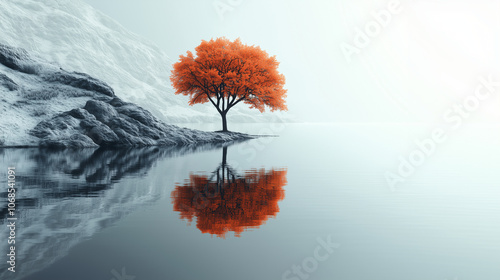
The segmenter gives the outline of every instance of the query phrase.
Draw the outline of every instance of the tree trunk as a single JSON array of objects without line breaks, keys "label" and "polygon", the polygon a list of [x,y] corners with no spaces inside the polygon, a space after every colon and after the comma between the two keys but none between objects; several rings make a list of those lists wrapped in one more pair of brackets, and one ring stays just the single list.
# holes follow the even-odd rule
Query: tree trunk
[{"label": "tree trunk", "polygon": [[226,166],[227,156],[227,146],[225,147],[223,147],[223,153],[222,162],[222,166],[224,167]]},{"label": "tree trunk", "polygon": [[221,113],[222,121],[222,126],[223,126],[222,130],[223,132],[227,132],[228,131],[227,128],[227,122],[226,113]]}]

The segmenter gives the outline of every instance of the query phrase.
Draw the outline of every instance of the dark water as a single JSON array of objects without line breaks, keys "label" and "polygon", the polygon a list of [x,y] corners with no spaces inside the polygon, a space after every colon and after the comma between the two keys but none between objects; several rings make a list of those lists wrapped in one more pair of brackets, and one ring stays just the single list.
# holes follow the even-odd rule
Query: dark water
[{"label": "dark water", "polygon": [[[277,126],[263,125],[263,132],[279,132],[280,137],[258,139],[225,147],[213,146],[175,148],[107,149],[71,151],[52,151],[36,149],[0,149],[2,171],[0,247],[0,279],[126,279],[133,280],[188,279],[395,279],[486,279],[500,279],[500,204],[500,163],[494,158],[500,158],[500,136],[491,134],[490,128],[467,128],[436,148],[434,153],[407,178],[393,188],[385,179],[386,171],[397,172],[400,156],[404,157],[414,149],[414,140],[427,136],[425,127],[298,125]],[[8,272],[6,261],[8,246],[6,172],[8,166],[16,166],[16,273]]]}]

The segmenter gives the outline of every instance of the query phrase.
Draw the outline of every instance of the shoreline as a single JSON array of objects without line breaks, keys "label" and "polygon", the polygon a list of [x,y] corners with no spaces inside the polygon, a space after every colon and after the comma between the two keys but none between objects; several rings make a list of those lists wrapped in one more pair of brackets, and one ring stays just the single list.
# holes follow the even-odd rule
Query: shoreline
[{"label": "shoreline", "polygon": [[227,133],[233,136],[239,136],[239,137],[228,139],[213,139],[213,141],[207,141],[205,140],[196,142],[186,143],[181,143],[169,144],[165,143],[161,144],[145,145],[128,145],[124,144],[110,145],[86,146],[69,146],[47,145],[43,145],[43,142],[36,145],[28,145],[30,144],[22,145],[4,145],[0,146],[0,149],[30,149],[34,148],[49,149],[96,149],[102,148],[109,149],[120,149],[135,148],[158,147],[166,147],[170,148],[177,147],[181,148],[190,147],[195,147],[208,145],[212,145],[216,146],[219,145],[223,147],[227,145],[230,145],[262,137],[278,137],[278,135],[254,135],[237,132],[206,132],[202,131],[202,134],[209,133],[222,133],[226,134]]}]

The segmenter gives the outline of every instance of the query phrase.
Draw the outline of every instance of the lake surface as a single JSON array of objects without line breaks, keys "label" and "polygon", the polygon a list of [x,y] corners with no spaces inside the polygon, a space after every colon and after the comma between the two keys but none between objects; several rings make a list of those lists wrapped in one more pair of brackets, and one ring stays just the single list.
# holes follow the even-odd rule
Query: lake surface
[{"label": "lake surface", "polygon": [[[456,131],[447,130],[444,141],[431,145],[433,126],[262,124],[233,126],[229,129],[256,134],[276,134],[280,137],[266,137],[224,147],[218,146],[186,147],[181,149],[156,147],[135,149],[52,151],[37,149],[0,149],[1,174],[0,279],[53,280],[63,279],[150,280],[173,279],[261,280],[272,279],[415,280],[491,280],[500,280],[500,135],[498,126],[465,125]],[[8,272],[7,181],[7,166],[16,167],[16,273]],[[404,179],[392,185],[386,179],[388,173]],[[417,164],[399,170],[402,160]]]}]

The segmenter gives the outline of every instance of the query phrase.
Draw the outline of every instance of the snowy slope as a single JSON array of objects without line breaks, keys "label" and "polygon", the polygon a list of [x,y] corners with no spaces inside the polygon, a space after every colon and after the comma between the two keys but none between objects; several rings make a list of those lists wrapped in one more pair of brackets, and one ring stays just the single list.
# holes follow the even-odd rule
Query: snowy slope
[{"label": "snowy slope", "polygon": [[[21,49],[13,49],[0,43],[0,146],[38,146],[39,139],[27,133],[40,122],[49,118],[56,114],[75,108],[82,108],[88,100],[96,98],[103,94],[93,91],[85,90],[53,81],[53,77],[61,77],[60,73],[69,73],[55,66],[35,57],[30,56],[27,52]],[[4,63],[11,65],[8,68]]]},{"label": "snowy slope", "polygon": [[33,56],[23,49],[0,44],[0,146],[46,146],[69,147],[174,145],[189,145],[205,143],[224,143],[251,138],[251,136],[239,133],[222,133],[192,130],[165,123],[156,118],[148,111],[132,103],[123,102],[109,85],[84,73],[69,71]]},{"label": "snowy slope", "polygon": [[[29,52],[65,68],[86,73],[109,84],[115,91],[116,95],[126,101],[135,103],[150,111],[157,117],[168,122],[220,122],[220,118],[213,107],[209,104],[188,106],[186,97],[174,95],[169,82],[170,68],[173,62],[162,50],[127,30],[116,22],[80,0],[0,0],[0,42],[11,46],[24,48]],[[258,122],[281,121],[283,114],[271,113],[261,114],[257,111],[241,106],[228,114],[231,122]]]}]

